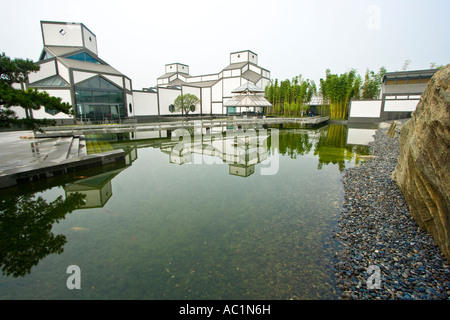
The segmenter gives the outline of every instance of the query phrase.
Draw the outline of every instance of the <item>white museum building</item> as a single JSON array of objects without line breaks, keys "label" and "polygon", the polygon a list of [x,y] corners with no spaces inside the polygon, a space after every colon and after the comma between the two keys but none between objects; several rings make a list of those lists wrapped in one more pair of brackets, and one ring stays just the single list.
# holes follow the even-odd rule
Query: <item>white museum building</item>
[{"label": "white museum building", "polygon": [[[134,121],[151,117],[161,117],[182,115],[182,112],[175,111],[170,107],[180,94],[194,94],[202,101],[190,115],[207,116],[232,114],[236,112],[235,106],[228,107],[223,104],[236,95],[232,91],[246,84],[258,87],[262,93],[270,80],[270,72],[258,65],[258,55],[250,50],[230,53],[228,66],[213,74],[194,76],[190,74],[188,65],[177,63],[167,64],[163,75],[158,78],[156,86],[139,90],[133,90],[131,79],[100,58],[98,52],[96,35],[81,23],[74,23],[47,21],[41,21],[41,29],[44,46],[38,62],[41,70],[30,74],[27,87],[48,92],[52,96],[58,97],[74,106],[75,116],[52,112],[43,108],[33,112],[34,118],[56,119],[58,123],[75,123],[75,121]],[[263,110],[255,108],[251,111],[259,112]],[[16,108],[17,115],[21,116],[19,108]]]}]

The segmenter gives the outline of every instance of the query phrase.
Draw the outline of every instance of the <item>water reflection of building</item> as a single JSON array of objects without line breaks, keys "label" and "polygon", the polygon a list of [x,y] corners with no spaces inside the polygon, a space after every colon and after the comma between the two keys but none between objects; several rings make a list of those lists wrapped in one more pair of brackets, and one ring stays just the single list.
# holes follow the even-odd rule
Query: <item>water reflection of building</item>
[{"label": "water reflection of building", "polygon": [[363,145],[368,146],[370,142],[374,142],[374,136],[377,130],[377,127],[369,126],[365,126],[361,124],[358,126],[354,125],[348,126],[347,133],[347,145]]},{"label": "water reflection of building", "polygon": [[81,209],[94,208],[103,207],[111,197],[113,193],[112,180],[120,173],[132,164],[137,158],[137,148],[130,148],[124,152],[127,152],[125,164],[127,165],[124,167],[99,174],[89,177],[80,176],[80,180],[63,186],[67,197],[72,194],[77,193],[85,194],[84,203],[80,208]]},{"label": "water reflection of building", "polygon": [[180,134],[183,131],[173,132],[172,141],[161,144],[161,150],[169,155],[169,161],[174,164],[201,163],[227,163],[229,166],[229,174],[246,177],[249,176],[255,172],[255,165],[267,159],[268,153],[267,140],[269,136],[265,129],[257,130],[253,129],[243,130],[242,129],[234,130],[224,127],[214,128],[201,128],[192,136],[185,130],[182,141],[178,141],[176,134]]},{"label": "water reflection of building", "polygon": [[85,195],[85,202],[80,208],[90,208],[103,207],[106,203],[112,196],[112,185],[111,180],[120,173],[124,169],[120,169],[116,170],[95,176],[82,179],[76,182],[70,184],[64,187],[66,195],[66,197],[74,193],[80,193]]}]

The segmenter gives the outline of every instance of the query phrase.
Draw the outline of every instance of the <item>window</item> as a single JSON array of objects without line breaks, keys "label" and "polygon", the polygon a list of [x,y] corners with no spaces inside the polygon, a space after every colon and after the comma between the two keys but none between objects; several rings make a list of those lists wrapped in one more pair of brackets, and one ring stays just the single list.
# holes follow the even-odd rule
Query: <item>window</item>
[{"label": "window", "polygon": [[126,118],[127,114],[123,90],[99,76],[83,81],[75,86],[75,95],[77,107],[77,117],[85,119],[98,120],[114,120]]},{"label": "window", "polygon": [[418,84],[419,83],[419,79],[408,79],[408,84]]},{"label": "window", "polygon": [[47,107],[44,107],[44,111],[49,114],[53,116],[60,112],[60,111],[48,109]]},{"label": "window", "polygon": [[98,76],[92,78],[82,82],[77,85],[77,87],[91,89],[102,89],[110,91],[118,91],[122,92],[122,89],[121,89],[113,84],[102,78]]},{"label": "window", "polygon": [[56,75],[46,79],[40,80],[31,84],[33,86],[50,86],[63,87],[67,87],[69,86],[68,83],[63,80],[60,76]]},{"label": "window", "polygon": [[68,57],[66,58],[76,60],[80,61],[93,63],[100,64],[102,63],[100,62],[86,52],[81,52]]}]

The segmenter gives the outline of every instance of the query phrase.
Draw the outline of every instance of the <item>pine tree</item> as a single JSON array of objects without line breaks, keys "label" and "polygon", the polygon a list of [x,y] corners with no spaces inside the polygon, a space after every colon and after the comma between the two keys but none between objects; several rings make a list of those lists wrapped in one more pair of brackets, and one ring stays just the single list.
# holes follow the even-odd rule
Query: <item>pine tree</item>
[{"label": "pine tree", "polygon": [[[67,103],[63,103],[60,97],[52,97],[45,91],[40,92],[35,89],[25,89],[25,85],[28,81],[28,77],[31,72],[35,72],[41,69],[39,65],[28,59],[11,59],[3,53],[0,56],[0,127],[23,126],[28,129],[39,130],[39,126],[44,125],[50,125],[56,122],[52,120],[42,119],[34,119],[32,110],[38,110],[42,107],[55,111],[70,114],[72,106]],[[15,106],[24,108],[26,117],[25,119],[19,119],[15,113],[11,108]],[[20,89],[13,88],[15,85],[19,85]]]}]

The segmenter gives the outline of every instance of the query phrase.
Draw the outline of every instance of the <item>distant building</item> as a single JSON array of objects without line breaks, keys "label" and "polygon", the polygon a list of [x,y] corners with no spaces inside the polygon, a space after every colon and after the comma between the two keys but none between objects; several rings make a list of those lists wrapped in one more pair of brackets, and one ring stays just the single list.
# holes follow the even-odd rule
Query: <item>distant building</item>
[{"label": "distant building", "polygon": [[230,64],[219,72],[212,74],[194,76],[190,75],[189,66],[184,64],[178,63],[167,64],[165,67],[165,73],[157,79],[157,86],[154,88],[144,89],[141,91],[133,91],[135,106],[135,116],[138,117],[180,115],[182,112],[173,112],[170,106],[178,95],[190,93],[195,95],[202,101],[194,112],[190,112],[190,115],[200,115],[204,116],[213,115],[225,115],[232,114],[237,110],[233,107],[226,107],[223,103],[234,96],[233,90],[247,83],[254,85],[263,91],[270,81],[270,73],[267,69],[261,68],[258,64],[258,55],[250,50],[235,52],[230,54]]},{"label": "distant building", "polygon": [[[74,106],[76,120],[122,120],[132,116],[132,84],[131,79],[112,67],[98,56],[96,35],[81,23],[74,23],[41,21],[41,27],[44,47],[39,59],[40,70],[29,75],[28,87],[46,91],[51,95],[62,98],[62,102],[68,102]],[[33,117],[38,118],[67,119],[69,115],[61,114],[55,114],[43,108],[33,112]]]},{"label": "distant building", "polygon": [[179,95],[188,93],[196,95],[202,102],[191,115],[209,116],[214,115],[226,115],[229,110],[222,104],[228,99],[233,97],[232,90],[248,82],[263,90],[270,81],[270,71],[259,66],[257,54],[249,50],[230,53],[230,64],[218,73],[198,76],[189,75],[189,66],[179,63],[167,64],[163,75],[158,78],[156,87],[133,91],[132,80],[99,57],[98,52],[96,35],[81,23],[41,21],[41,27],[43,42],[43,49],[38,62],[40,70],[29,75],[28,87],[47,92],[52,96],[60,97],[62,101],[74,105],[75,117],[42,108],[32,113],[35,118],[56,119],[59,123],[92,122],[115,122],[134,121],[154,117],[183,115],[170,107]]},{"label": "distant building", "polygon": [[427,86],[427,84],[438,69],[429,69],[427,70],[420,70],[393,72],[386,73],[382,80],[380,99],[376,100],[355,100],[351,102],[349,114],[349,122],[354,122],[367,123],[408,118],[415,109],[421,97]]}]

